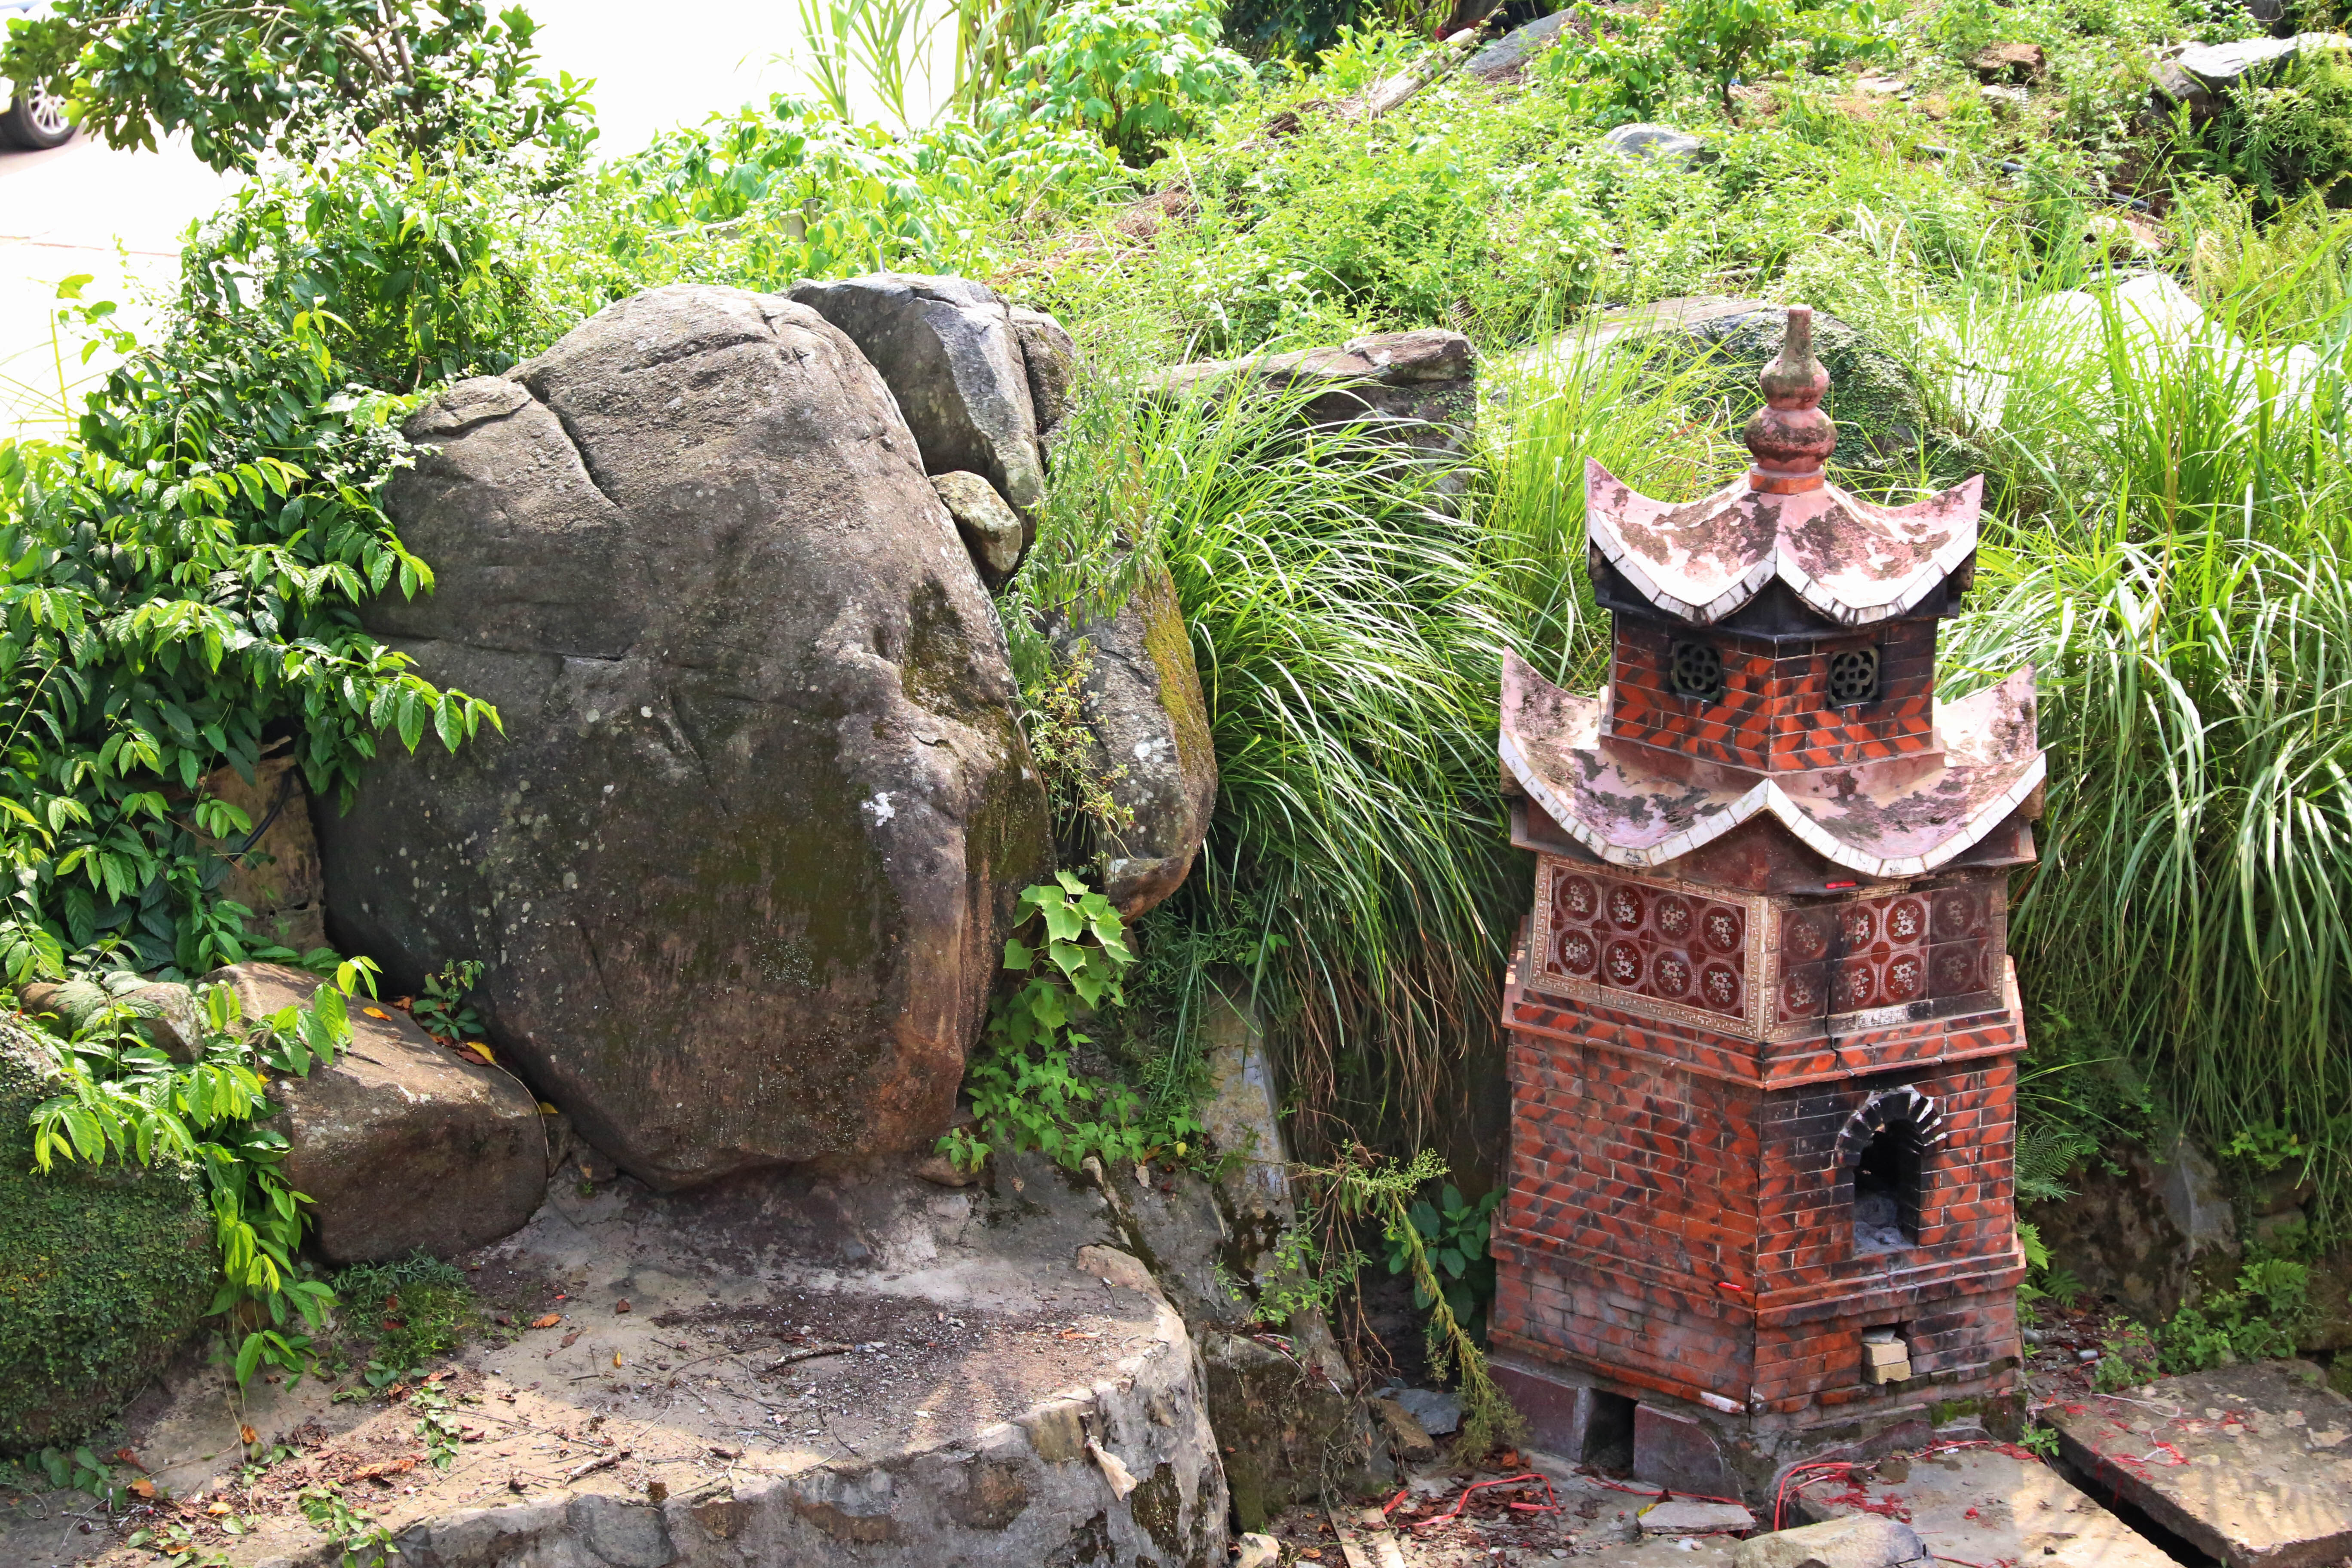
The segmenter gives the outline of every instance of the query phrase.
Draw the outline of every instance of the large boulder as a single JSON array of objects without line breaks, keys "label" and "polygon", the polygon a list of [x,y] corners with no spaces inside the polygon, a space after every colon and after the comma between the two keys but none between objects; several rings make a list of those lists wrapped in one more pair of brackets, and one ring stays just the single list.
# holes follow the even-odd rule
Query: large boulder
[{"label": "large boulder", "polygon": [[60,1089],[44,1047],[20,1020],[0,1017],[0,1453],[12,1454],[80,1438],[129,1401],[196,1326],[213,1295],[216,1274],[211,1213],[198,1172],[191,1165],[169,1161],[146,1169],[57,1161],[47,1174],[34,1171],[30,1113]]},{"label": "large boulder", "polygon": [[[281,1109],[269,1123],[289,1140],[282,1171],[290,1186],[312,1198],[313,1244],[329,1261],[343,1264],[387,1259],[422,1249],[446,1258],[502,1237],[525,1225],[543,1197],[549,1164],[547,1138],[535,1099],[514,1077],[436,1043],[404,1014],[355,997],[349,1007],[351,1046],[330,1065],[313,1065],[307,1077],[274,1078],[269,1095]],[[248,963],[216,970],[205,980],[233,987],[246,1020],[256,1021],[289,1007],[308,1010],[320,984],[318,976],[283,965]]]},{"label": "large boulder", "polygon": [[2116,1150],[2109,1160],[2091,1160],[2073,1178],[2078,1189],[2064,1199],[2022,1206],[2020,1218],[2035,1226],[2056,1267],[2073,1274],[2091,1294],[2113,1300],[2143,1321],[2166,1322],[2184,1304],[2196,1303],[2201,1274],[2217,1270],[2224,1279],[2233,1278],[2242,1249],[2232,1202],[2217,1171],[2194,1144],[2182,1136],[2159,1152],[2136,1146]]},{"label": "large boulder", "polygon": [[965,469],[986,477],[1010,504],[1026,513],[1043,501],[1045,475],[1030,375],[1017,327],[1006,304],[984,285],[957,277],[882,273],[833,281],[803,281],[791,295],[847,335],[883,377],[919,447],[924,470],[934,475]]},{"label": "large boulder", "polygon": [[1132,817],[1132,825],[1105,832],[1105,894],[1130,921],[1166,899],[1183,881],[1205,837],[1216,795],[1217,771],[1205,700],[1187,628],[1167,566],[1154,558],[1116,614],[1102,621],[1056,624],[1054,641],[1063,659],[1086,658],[1081,710],[1091,736],[1089,765],[1106,778],[1112,799]]},{"label": "large boulder", "polygon": [[409,437],[434,448],[391,488],[388,510],[439,582],[432,598],[376,601],[368,624],[428,676],[497,703],[505,727],[451,755],[432,745],[384,760],[362,780],[355,810],[321,824],[331,909],[347,947],[377,955],[404,987],[451,958],[488,965],[474,996],[495,1047],[592,1142],[650,1184],[669,1189],[757,1165],[928,1145],[947,1125],[1018,893],[1052,863],[1045,795],[1014,717],[1015,690],[999,623],[884,382],[838,328],[787,299],[680,284],[613,305],[507,377],[460,382],[412,418]]}]

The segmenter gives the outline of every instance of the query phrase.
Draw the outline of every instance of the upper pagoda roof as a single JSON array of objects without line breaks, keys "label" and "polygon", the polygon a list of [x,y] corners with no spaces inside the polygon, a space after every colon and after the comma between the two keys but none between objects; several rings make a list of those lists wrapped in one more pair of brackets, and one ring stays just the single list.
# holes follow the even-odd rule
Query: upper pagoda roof
[{"label": "upper pagoda roof", "polygon": [[1711,624],[1738,610],[1777,577],[1812,608],[1840,624],[1862,626],[1906,614],[1922,603],[1977,548],[1980,476],[1922,502],[1894,508],[1874,506],[1826,483],[1792,495],[1754,489],[1748,476],[1696,502],[1677,504],[1642,496],[1589,458],[1587,466],[1587,528],[1590,540],[1634,590],[1662,612],[1696,624]]},{"label": "upper pagoda roof", "polygon": [[1831,382],[1811,350],[1811,310],[1792,305],[1782,351],[1759,377],[1767,402],[1742,431],[1753,462],[1748,475],[1699,501],[1678,504],[1642,496],[1591,460],[1587,465],[1587,532],[1591,542],[1636,592],[1663,612],[1687,622],[1709,625],[1738,610],[1777,577],[1813,609],[1841,625],[1863,626],[1906,614],[1919,605],[1975,551],[1981,488],[1979,476],[1920,503],[1891,508],[1873,505],[1826,483],[1825,462],[1836,445],[1835,426],[1818,406]]}]

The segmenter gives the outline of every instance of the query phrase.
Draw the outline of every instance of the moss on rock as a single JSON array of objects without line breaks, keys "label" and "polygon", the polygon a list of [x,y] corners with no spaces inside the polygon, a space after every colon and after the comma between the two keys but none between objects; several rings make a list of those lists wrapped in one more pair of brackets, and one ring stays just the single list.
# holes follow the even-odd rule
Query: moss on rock
[{"label": "moss on rock", "polygon": [[15,1453],[79,1438],[119,1409],[166,1361],[198,1321],[212,1294],[216,1271],[209,1210],[197,1171],[184,1164],[144,1169],[59,1164],[47,1175],[34,1172],[29,1114],[58,1088],[38,1044],[20,1022],[0,1018],[0,1453]]}]

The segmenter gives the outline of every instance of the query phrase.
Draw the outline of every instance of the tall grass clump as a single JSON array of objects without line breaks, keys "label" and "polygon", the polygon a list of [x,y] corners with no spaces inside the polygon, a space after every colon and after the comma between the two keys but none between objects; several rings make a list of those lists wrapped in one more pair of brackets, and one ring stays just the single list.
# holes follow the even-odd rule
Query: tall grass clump
[{"label": "tall grass clump", "polygon": [[1452,458],[1300,423],[1306,392],[1226,394],[1171,403],[1143,397],[1108,350],[1060,447],[1038,543],[1006,608],[1024,686],[1036,687],[1054,668],[1035,626],[1064,606],[1091,619],[1117,605],[1132,579],[1137,541],[1166,561],[1191,632],[1220,772],[1218,804],[1194,877],[1142,926],[1146,953],[1181,954],[1169,1082],[1180,1082],[1206,985],[1223,986],[1264,1018],[1305,1158],[1359,1139],[1384,1148],[1427,1141],[1459,1114],[1463,1061],[1491,1037],[1501,965],[1528,896],[1523,858],[1508,848],[1495,738],[1501,649],[1511,646],[1561,679],[1590,686],[1601,676],[1605,637],[1581,570],[1583,461],[1593,455],[1633,481],[1672,489],[1717,483],[1730,466],[1719,419],[1692,401],[1712,381],[1702,369],[1663,370],[1635,355],[1595,353],[1497,376],[1507,390],[1480,411],[1481,439]]},{"label": "tall grass clump", "polygon": [[1956,689],[2033,664],[2051,765],[2042,864],[2021,886],[2011,941],[2034,1009],[2116,1043],[2214,1142],[2266,1128],[2298,1136],[2333,1199],[2352,1171],[2352,565],[2345,556],[2352,503],[2343,470],[2341,334],[2330,351],[2252,349],[2266,334],[2224,298],[2200,331],[2168,334],[2110,301],[2077,335],[2034,331],[2032,309],[2011,312],[2001,330],[1960,328],[1965,360],[1989,369],[1999,394],[1967,409],[1996,483],[1972,608],[1947,635],[1948,679]]}]

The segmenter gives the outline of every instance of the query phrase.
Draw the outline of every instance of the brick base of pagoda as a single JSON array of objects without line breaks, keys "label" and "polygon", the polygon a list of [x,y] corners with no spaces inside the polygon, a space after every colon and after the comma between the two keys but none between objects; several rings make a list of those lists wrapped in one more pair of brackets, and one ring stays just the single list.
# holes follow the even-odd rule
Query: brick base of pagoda
[{"label": "brick base of pagoda", "polygon": [[[2015,1292],[2024,1272],[2010,1201],[2018,1058],[2025,1041],[2006,963],[1990,1008],[1773,1045],[1527,990],[1524,949],[1505,995],[1514,1115],[1507,1195],[1496,1219],[1498,1295],[1490,1318],[1496,1373],[1530,1421],[1537,1447],[1583,1459],[1601,1423],[1622,1425],[1630,1411],[1636,1477],[1679,1490],[1761,1499],[1780,1469],[1799,1458],[1916,1445],[1937,1426],[1972,1422],[2002,1436],[2022,1414]],[[1906,1087],[1939,1103],[1947,1138],[1923,1169],[1915,1207],[1916,1245],[1889,1253],[1858,1249],[1853,1224],[1853,1181],[1839,1142],[1874,1096]],[[1908,1376],[1897,1383],[1872,1383],[1864,1335],[1890,1330],[1908,1347]]]}]

